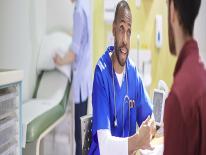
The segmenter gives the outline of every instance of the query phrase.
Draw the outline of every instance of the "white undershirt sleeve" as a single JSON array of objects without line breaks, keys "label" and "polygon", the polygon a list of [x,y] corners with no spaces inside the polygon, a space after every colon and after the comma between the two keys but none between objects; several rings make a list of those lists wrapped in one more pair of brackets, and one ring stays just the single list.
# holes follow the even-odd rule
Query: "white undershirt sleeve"
[{"label": "white undershirt sleeve", "polygon": [[112,136],[110,130],[106,129],[99,129],[101,130],[97,130],[97,133],[99,145],[100,155],[128,155],[128,138],[123,138]]}]

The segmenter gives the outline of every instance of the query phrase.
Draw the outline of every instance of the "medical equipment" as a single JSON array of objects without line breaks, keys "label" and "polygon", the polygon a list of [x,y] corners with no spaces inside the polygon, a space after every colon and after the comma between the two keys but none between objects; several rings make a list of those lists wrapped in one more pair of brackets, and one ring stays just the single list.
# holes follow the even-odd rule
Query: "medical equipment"
[{"label": "medical equipment", "polygon": [[[126,104],[124,103],[128,104],[128,108],[129,124],[128,134],[129,136],[130,126],[130,108],[132,108],[136,105],[135,104],[134,100],[130,100],[129,96],[128,95],[128,78],[126,67],[127,69],[127,62],[126,65],[125,72],[124,72],[126,75],[126,93],[124,98],[123,107],[123,113],[122,113],[124,119],[124,104]],[[118,125],[117,119],[116,102],[116,95],[114,81],[114,68],[112,63],[112,77],[113,87],[114,103],[114,127],[117,127]],[[123,138],[124,136],[124,120],[123,118]]]},{"label": "medical equipment", "polygon": [[24,119],[22,121],[22,129],[23,127],[22,136],[22,142],[23,146],[22,150],[24,155],[39,155],[40,149],[40,144],[42,139],[61,122],[66,118],[67,114],[66,114],[68,103],[69,102],[68,97],[70,92],[71,84],[71,72],[65,73],[63,69],[70,71],[71,66],[64,66],[69,68],[63,68],[63,66],[59,67],[55,65],[52,58],[55,51],[59,49],[62,52],[66,51],[71,42],[71,37],[65,33],[61,32],[55,32],[45,36],[41,45],[39,56],[37,60],[37,72],[38,74],[35,91],[32,99],[23,104],[22,111],[22,115]]},{"label": "medical equipment", "polygon": [[162,15],[156,15],[155,21],[156,27],[156,28],[155,43],[157,48],[161,48],[162,46],[163,38],[163,34],[162,36],[163,32],[163,27],[162,29],[163,22]]},{"label": "medical equipment", "polygon": [[154,89],[153,98],[153,111],[155,120],[157,127],[160,127],[162,125],[163,121],[164,108],[165,104],[165,100],[167,96],[168,88],[165,82],[161,80],[158,83],[158,89]]},{"label": "medical equipment", "polygon": [[161,90],[156,89],[154,90],[153,99],[153,110],[155,121],[157,126],[161,126],[162,121],[163,119],[164,103],[165,99],[164,96],[164,92]]}]

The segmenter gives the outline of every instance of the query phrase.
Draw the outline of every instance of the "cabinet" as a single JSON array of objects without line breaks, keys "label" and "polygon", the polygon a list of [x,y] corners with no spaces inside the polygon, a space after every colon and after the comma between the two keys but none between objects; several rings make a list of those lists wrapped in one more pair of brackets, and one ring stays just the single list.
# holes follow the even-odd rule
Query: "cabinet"
[{"label": "cabinet", "polygon": [[11,70],[4,70],[0,69],[0,155],[21,155],[22,153],[21,148],[22,126],[22,116],[21,112],[22,108],[22,87],[23,71]]}]

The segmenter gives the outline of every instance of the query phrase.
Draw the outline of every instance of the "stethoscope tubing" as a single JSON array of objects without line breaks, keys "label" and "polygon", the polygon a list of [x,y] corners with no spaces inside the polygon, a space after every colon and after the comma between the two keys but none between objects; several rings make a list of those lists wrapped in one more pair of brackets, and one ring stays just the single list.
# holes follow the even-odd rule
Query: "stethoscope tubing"
[{"label": "stethoscope tubing", "polygon": [[[129,127],[128,134],[129,136],[130,126],[130,102],[129,104],[130,100],[128,94],[128,81],[127,68],[127,64],[126,62],[126,67],[125,71],[126,77],[126,94],[124,98],[123,108],[122,112],[123,110],[123,116],[122,114],[123,120],[122,118],[123,122],[123,138],[124,136],[124,104],[127,99],[128,101],[128,109],[129,113],[128,111],[129,117]],[[118,125],[117,118],[116,103],[116,94],[114,80],[114,71],[113,62],[112,64],[112,77],[113,87],[114,103],[114,116],[115,114],[114,118],[115,116],[114,121],[114,127],[117,127]]]}]

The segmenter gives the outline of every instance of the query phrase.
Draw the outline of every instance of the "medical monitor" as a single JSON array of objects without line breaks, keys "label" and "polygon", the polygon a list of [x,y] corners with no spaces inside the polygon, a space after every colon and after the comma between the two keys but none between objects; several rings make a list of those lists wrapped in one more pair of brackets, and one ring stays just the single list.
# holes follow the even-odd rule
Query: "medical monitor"
[{"label": "medical monitor", "polygon": [[157,126],[160,127],[163,121],[164,108],[165,100],[165,92],[161,90],[156,89],[154,90],[153,99],[153,112],[155,120]]}]

